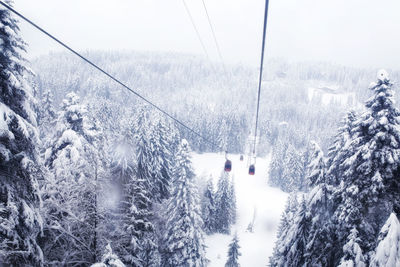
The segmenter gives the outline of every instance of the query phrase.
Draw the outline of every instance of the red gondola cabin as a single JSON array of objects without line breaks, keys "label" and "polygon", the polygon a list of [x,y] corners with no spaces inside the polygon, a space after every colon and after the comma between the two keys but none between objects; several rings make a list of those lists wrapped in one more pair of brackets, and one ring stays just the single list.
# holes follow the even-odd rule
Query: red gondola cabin
[{"label": "red gondola cabin", "polygon": [[230,172],[232,168],[232,162],[230,160],[226,160],[224,169],[226,173],[227,172]]},{"label": "red gondola cabin", "polygon": [[254,175],[255,173],[255,167],[252,163],[252,165],[250,165],[249,170],[249,175]]}]

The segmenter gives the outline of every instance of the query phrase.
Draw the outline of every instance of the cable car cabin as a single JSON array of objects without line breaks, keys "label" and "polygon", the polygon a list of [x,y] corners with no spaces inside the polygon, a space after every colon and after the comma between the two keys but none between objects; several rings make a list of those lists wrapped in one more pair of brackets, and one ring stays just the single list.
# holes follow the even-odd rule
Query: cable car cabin
[{"label": "cable car cabin", "polygon": [[232,162],[230,160],[226,160],[224,169],[226,173],[227,172],[230,172],[232,168]]},{"label": "cable car cabin", "polygon": [[240,161],[243,161],[244,158],[243,155],[240,155]]},{"label": "cable car cabin", "polygon": [[250,164],[249,171],[249,175],[254,175],[255,173],[255,167],[253,163],[251,166]]}]

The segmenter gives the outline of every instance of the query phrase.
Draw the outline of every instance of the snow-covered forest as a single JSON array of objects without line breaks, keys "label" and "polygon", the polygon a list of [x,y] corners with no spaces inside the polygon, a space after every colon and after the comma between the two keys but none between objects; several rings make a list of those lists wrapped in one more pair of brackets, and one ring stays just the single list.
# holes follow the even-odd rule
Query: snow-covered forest
[{"label": "snow-covered forest", "polygon": [[[258,70],[243,64],[223,65],[192,54],[169,52],[112,51],[94,50],[81,53],[165,111],[189,126],[189,130],[175,122],[69,52],[52,52],[27,61],[28,45],[21,37],[18,20],[7,8],[0,7],[0,266],[133,266],[137,267],[216,266],[400,266],[400,120],[398,84],[400,72],[351,67],[325,62],[299,62],[278,58],[266,58],[263,77],[258,132],[254,132],[257,78]],[[232,171],[223,170],[226,158],[233,162]],[[249,164],[256,164],[255,175],[248,175]],[[213,140],[214,146],[203,140]],[[258,144],[253,152],[253,141]]]}]

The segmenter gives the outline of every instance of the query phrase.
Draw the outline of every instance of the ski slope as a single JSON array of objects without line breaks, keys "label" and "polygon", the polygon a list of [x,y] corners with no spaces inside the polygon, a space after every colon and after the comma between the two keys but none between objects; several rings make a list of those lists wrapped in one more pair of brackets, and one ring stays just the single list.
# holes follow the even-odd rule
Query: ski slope
[{"label": "ski slope", "polygon": [[[237,231],[239,239],[240,251],[243,255],[239,258],[241,266],[250,266],[254,267],[267,265],[269,256],[271,255],[276,237],[276,232],[286,201],[288,195],[277,188],[272,188],[267,185],[267,177],[270,158],[257,158],[256,173],[253,177],[248,174],[247,156],[243,161],[239,161],[239,155],[230,155],[229,158],[232,162],[231,178],[233,177],[235,181],[235,185],[237,202],[237,223],[232,228],[231,235],[215,234],[206,237],[207,253],[207,258],[211,261],[209,267],[220,267],[225,265],[227,258],[228,246],[235,231]],[[224,165],[225,159],[224,154],[205,153],[207,154],[194,154],[192,159],[196,173],[200,177],[207,179],[212,175],[215,187]],[[254,214],[256,210],[253,233],[247,231],[248,225],[253,220]]]}]

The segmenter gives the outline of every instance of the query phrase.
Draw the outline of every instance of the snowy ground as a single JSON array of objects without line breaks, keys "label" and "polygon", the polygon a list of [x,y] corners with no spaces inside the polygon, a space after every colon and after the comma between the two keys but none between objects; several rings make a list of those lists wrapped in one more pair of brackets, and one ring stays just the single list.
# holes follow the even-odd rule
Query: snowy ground
[{"label": "snowy ground", "polygon": [[[235,180],[237,201],[238,217],[237,223],[232,230],[232,235],[236,230],[240,239],[241,253],[240,262],[242,266],[266,266],[268,262],[268,258],[272,253],[273,246],[275,241],[276,231],[286,201],[287,195],[278,189],[267,186],[267,177],[269,162],[270,158],[258,158],[256,166],[256,176],[249,176],[246,156],[243,162],[239,160],[239,155],[230,155],[233,164],[231,173]],[[216,185],[225,161],[224,154],[193,154],[193,163],[197,175],[205,177],[213,176]],[[232,238],[232,236],[217,234],[206,237],[207,251],[207,258],[211,261],[209,266],[214,267],[220,267],[225,265],[228,245]],[[246,230],[253,217],[255,209],[256,213],[254,228],[254,233],[251,233]]]}]

